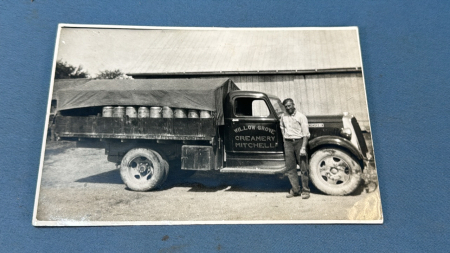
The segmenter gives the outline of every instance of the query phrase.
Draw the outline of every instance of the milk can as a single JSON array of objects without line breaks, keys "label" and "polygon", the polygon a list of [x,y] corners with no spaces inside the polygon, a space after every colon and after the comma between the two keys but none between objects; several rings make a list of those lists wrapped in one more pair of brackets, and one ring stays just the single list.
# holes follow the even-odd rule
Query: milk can
[{"label": "milk can", "polygon": [[162,114],[162,108],[160,107],[151,107],[150,110],[150,118],[161,118]]},{"label": "milk can", "polygon": [[188,110],[188,118],[199,118],[199,115],[198,110],[194,110],[190,109],[192,110]]},{"label": "milk can", "polygon": [[116,106],[118,107],[114,107],[113,112],[113,117],[117,117],[120,118],[124,116],[125,112],[125,108],[122,106]]},{"label": "milk can", "polygon": [[175,109],[174,112],[174,117],[177,118],[186,118],[187,116],[186,111],[187,110],[183,109],[177,108],[179,109]]},{"label": "milk can", "polygon": [[200,113],[200,118],[211,118],[211,114],[210,112],[205,110],[201,110]]},{"label": "milk can", "polygon": [[102,110],[102,116],[105,117],[113,117],[113,107],[111,106],[104,106]]},{"label": "milk can", "polygon": [[131,106],[127,106],[129,107],[126,107],[126,115],[130,118],[137,118],[137,113],[135,108]]},{"label": "milk can", "polygon": [[168,106],[164,106],[162,109],[162,117],[165,118],[173,118],[173,114],[174,114],[173,110],[169,107]]},{"label": "milk can", "polygon": [[149,111],[148,107],[139,107],[138,110],[138,118],[148,118],[149,116]]}]

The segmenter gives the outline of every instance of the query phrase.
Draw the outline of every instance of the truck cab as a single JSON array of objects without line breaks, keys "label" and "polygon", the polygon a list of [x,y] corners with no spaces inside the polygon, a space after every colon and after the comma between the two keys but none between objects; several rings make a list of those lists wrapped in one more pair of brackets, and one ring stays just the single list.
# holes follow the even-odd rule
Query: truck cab
[{"label": "truck cab", "polygon": [[[280,128],[280,119],[285,111],[280,99],[275,96],[253,91],[232,91],[227,96],[224,110],[225,120],[224,140],[225,146],[225,166],[220,172],[272,174],[280,174],[286,171],[284,155],[283,138]],[[364,178],[367,184],[374,181],[368,180],[374,169],[368,164],[371,157],[356,118],[346,113],[340,115],[307,116],[311,135],[308,144],[308,154],[311,179],[318,189],[330,195],[345,195],[354,191]]]}]

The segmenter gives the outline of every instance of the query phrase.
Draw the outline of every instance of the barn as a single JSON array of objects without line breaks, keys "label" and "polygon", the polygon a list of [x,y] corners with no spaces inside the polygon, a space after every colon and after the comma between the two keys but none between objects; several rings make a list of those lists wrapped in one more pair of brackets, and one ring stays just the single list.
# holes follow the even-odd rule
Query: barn
[{"label": "barn", "polygon": [[135,79],[150,78],[206,78],[227,77],[232,79],[240,89],[260,91],[276,95],[282,99],[290,97],[294,99],[297,108],[307,115],[330,115],[345,112],[355,115],[364,130],[370,130],[368,111],[362,68],[358,31],[356,27],[342,28],[230,28],[154,29],[146,31],[146,44],[142,46],[140,55],[124,71]]}]

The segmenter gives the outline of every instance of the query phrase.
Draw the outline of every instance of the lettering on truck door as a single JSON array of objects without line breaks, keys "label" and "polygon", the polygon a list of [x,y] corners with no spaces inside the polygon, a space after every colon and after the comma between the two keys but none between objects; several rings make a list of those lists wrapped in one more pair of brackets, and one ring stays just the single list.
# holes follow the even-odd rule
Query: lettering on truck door
[{"label": "lettering on truck door", "polygon": [[[233,102],[233,111],[230,119],[227,119],[227,129],[225,135],[225,146],[227,154],[227,164],[233,164],[236,166],[250,166],[264,164],[265,159],[273,161],[273,155],[282,156],[283,151],[282,138],[280,135],[279,122],[276,116],[270,111],[266,101],[262,98],[244,97],[236,97]],[[270,157],[266,154],[273,154]]]}]

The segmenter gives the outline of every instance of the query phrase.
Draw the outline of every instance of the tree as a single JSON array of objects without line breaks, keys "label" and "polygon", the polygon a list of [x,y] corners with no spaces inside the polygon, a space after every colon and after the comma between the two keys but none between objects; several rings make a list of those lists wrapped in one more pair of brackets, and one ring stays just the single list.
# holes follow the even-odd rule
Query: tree
[{"label": "tree", "polygon": [[83,70],[82,66],[80,65],[77,67],[71,65],[64,61],[60,60],[59,59],[56,63],[55,75],[55,79],[59,79],[78,78],[88,78],[89,76],[88,72]]},{"label": "tree", "polygon": [[132,79],[132,77],[128,76],[119,69],[114,69],[116,70],[107,70],[101,71],[97,74],[96,79]]}]

